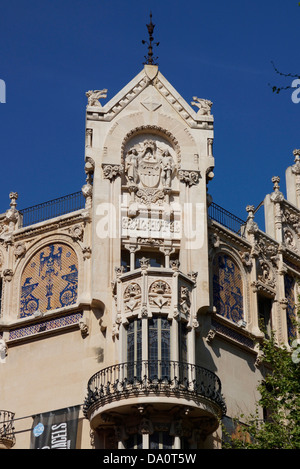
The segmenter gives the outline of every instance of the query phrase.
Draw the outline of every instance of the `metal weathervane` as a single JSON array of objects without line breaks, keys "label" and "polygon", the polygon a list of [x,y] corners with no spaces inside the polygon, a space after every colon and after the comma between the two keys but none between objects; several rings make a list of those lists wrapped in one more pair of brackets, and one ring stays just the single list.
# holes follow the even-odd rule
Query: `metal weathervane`
[{"label": "metal weathervane", "polygon": [[152,14],[150,11],[150,23],[146,25],[148,30],[149,38],[149,42],[142,40],[143,45],[144,44],[148,44],[148,55],[144,57],[146,58],[146,62],[144,62],[144,64],[153,65],[158,65],[154,62],[156,61],[158,57],[153,58],[153,45],[158,46],[159,46],[159,42],[154,43],[153,40],[154,42],[153,34],[155,26],[152,22]]}]

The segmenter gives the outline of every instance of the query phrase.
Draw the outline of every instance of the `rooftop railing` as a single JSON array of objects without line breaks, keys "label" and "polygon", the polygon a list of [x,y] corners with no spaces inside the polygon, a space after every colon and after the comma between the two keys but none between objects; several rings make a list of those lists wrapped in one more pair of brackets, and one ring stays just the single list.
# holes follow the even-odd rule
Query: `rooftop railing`
[{"label": "rooftop railing", "polygon": [[246,223],[246,221],[238,217],[217,204],[212,202],[208,209],[208,214],[211,219],[219,223],[240,236],[244,236],[243,229]]},{"label": "rooftop railing", "polygon": [[[20,210],[19,209],[20,219],[20,227],[24,227],[67,214],[85,207],[85,199],[82,190],[74,193],[39,204]],[[246,222],[217,204],[213,203],[209,206],[208,213],[209,217],[235,233],[243,236],[243,227],[245,226]]]},{"label": "rooftop railing", "polygon": [[25,227],[34,224],[53,218],[58,217],[71,212],[79,210],[85,207],[85,199],[82,190],[74,193],[58,198],[49,201],[27,208],[20,210],[19,211],[21,222],[21,227]]}]

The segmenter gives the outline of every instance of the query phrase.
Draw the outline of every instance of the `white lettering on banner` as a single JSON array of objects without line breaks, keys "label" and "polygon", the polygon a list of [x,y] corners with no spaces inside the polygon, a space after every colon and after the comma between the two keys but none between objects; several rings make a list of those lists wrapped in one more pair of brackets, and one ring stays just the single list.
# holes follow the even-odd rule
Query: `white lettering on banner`
[{"label": "white lettering on banner", "polygon": [[51,430],[51,448],[55,449],[67,449],[67,425],[66,423],[62,423],[58,425],[52,425]]},{"label": "white lettering on banner", "polygon": [[70,447],[70,442],[67,437],[67,423],[62,423],[60,424],[51,426],[51,446],[45,446],[41,448],[43,449],[69,449]]}]

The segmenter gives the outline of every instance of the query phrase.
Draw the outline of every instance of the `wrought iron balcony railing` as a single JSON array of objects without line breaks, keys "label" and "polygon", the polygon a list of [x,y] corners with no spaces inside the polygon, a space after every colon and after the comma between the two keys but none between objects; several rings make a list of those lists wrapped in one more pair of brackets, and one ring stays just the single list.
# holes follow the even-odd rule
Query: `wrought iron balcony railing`
[{"label": "wrought iron balcony railing", "polygon": [[88,418],[89,409],[94,405],[103,406],[112,400],[134,396],[148,395],[152,393],[182,397],[186,396],[189,400],[195,398],[205,398],[217,404],[220,409],[221,416],[226,413],[226,406],[221,391],[221,383],[218,377],[211,371],[199,366],[183,362],[150,360],[150,361],[131,362],[116,364],[99,371],[90,378],[87,386],[88,390],[83,409],[85,417]]},{"label": "wrought iron balcony railing", "polygon": [[14,416],[15,414],[9,411],[4,410],[0,410],[0,444],[3,444],[4,446],[11,447],[15,444],[14,423]]}]

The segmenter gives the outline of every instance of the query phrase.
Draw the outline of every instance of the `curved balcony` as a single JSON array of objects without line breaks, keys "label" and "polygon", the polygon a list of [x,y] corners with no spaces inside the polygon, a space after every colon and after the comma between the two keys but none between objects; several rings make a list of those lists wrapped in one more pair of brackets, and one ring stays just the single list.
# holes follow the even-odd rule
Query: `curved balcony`
[{"label": "curved balcony", "polygon": [[9,411],[1,410],[0,411],[0,449],[9,449],[14,446],[15,442],[14,425],[13,426],[14,416],[15,414]]},{"label": "curved balcony", "polygon": [[218,426],[219,419],[226,413],[226,406],[221,391],[221,383],[218,377],[211,371],[199,366],[182,362],[168,361],[141,361],[123,363],[110,366],[98,372],[91,377],[87,385],[88,390],[83,409],[85,417],[90,420],[92,428],[96,428],[104,424],[108,420],[107,415],[112,414],[125,417],[139,406],[148,405],[157,412],[167,412],[175,407],[188,410],[194,418],[208,417],[211,421],[211,434]]}]

